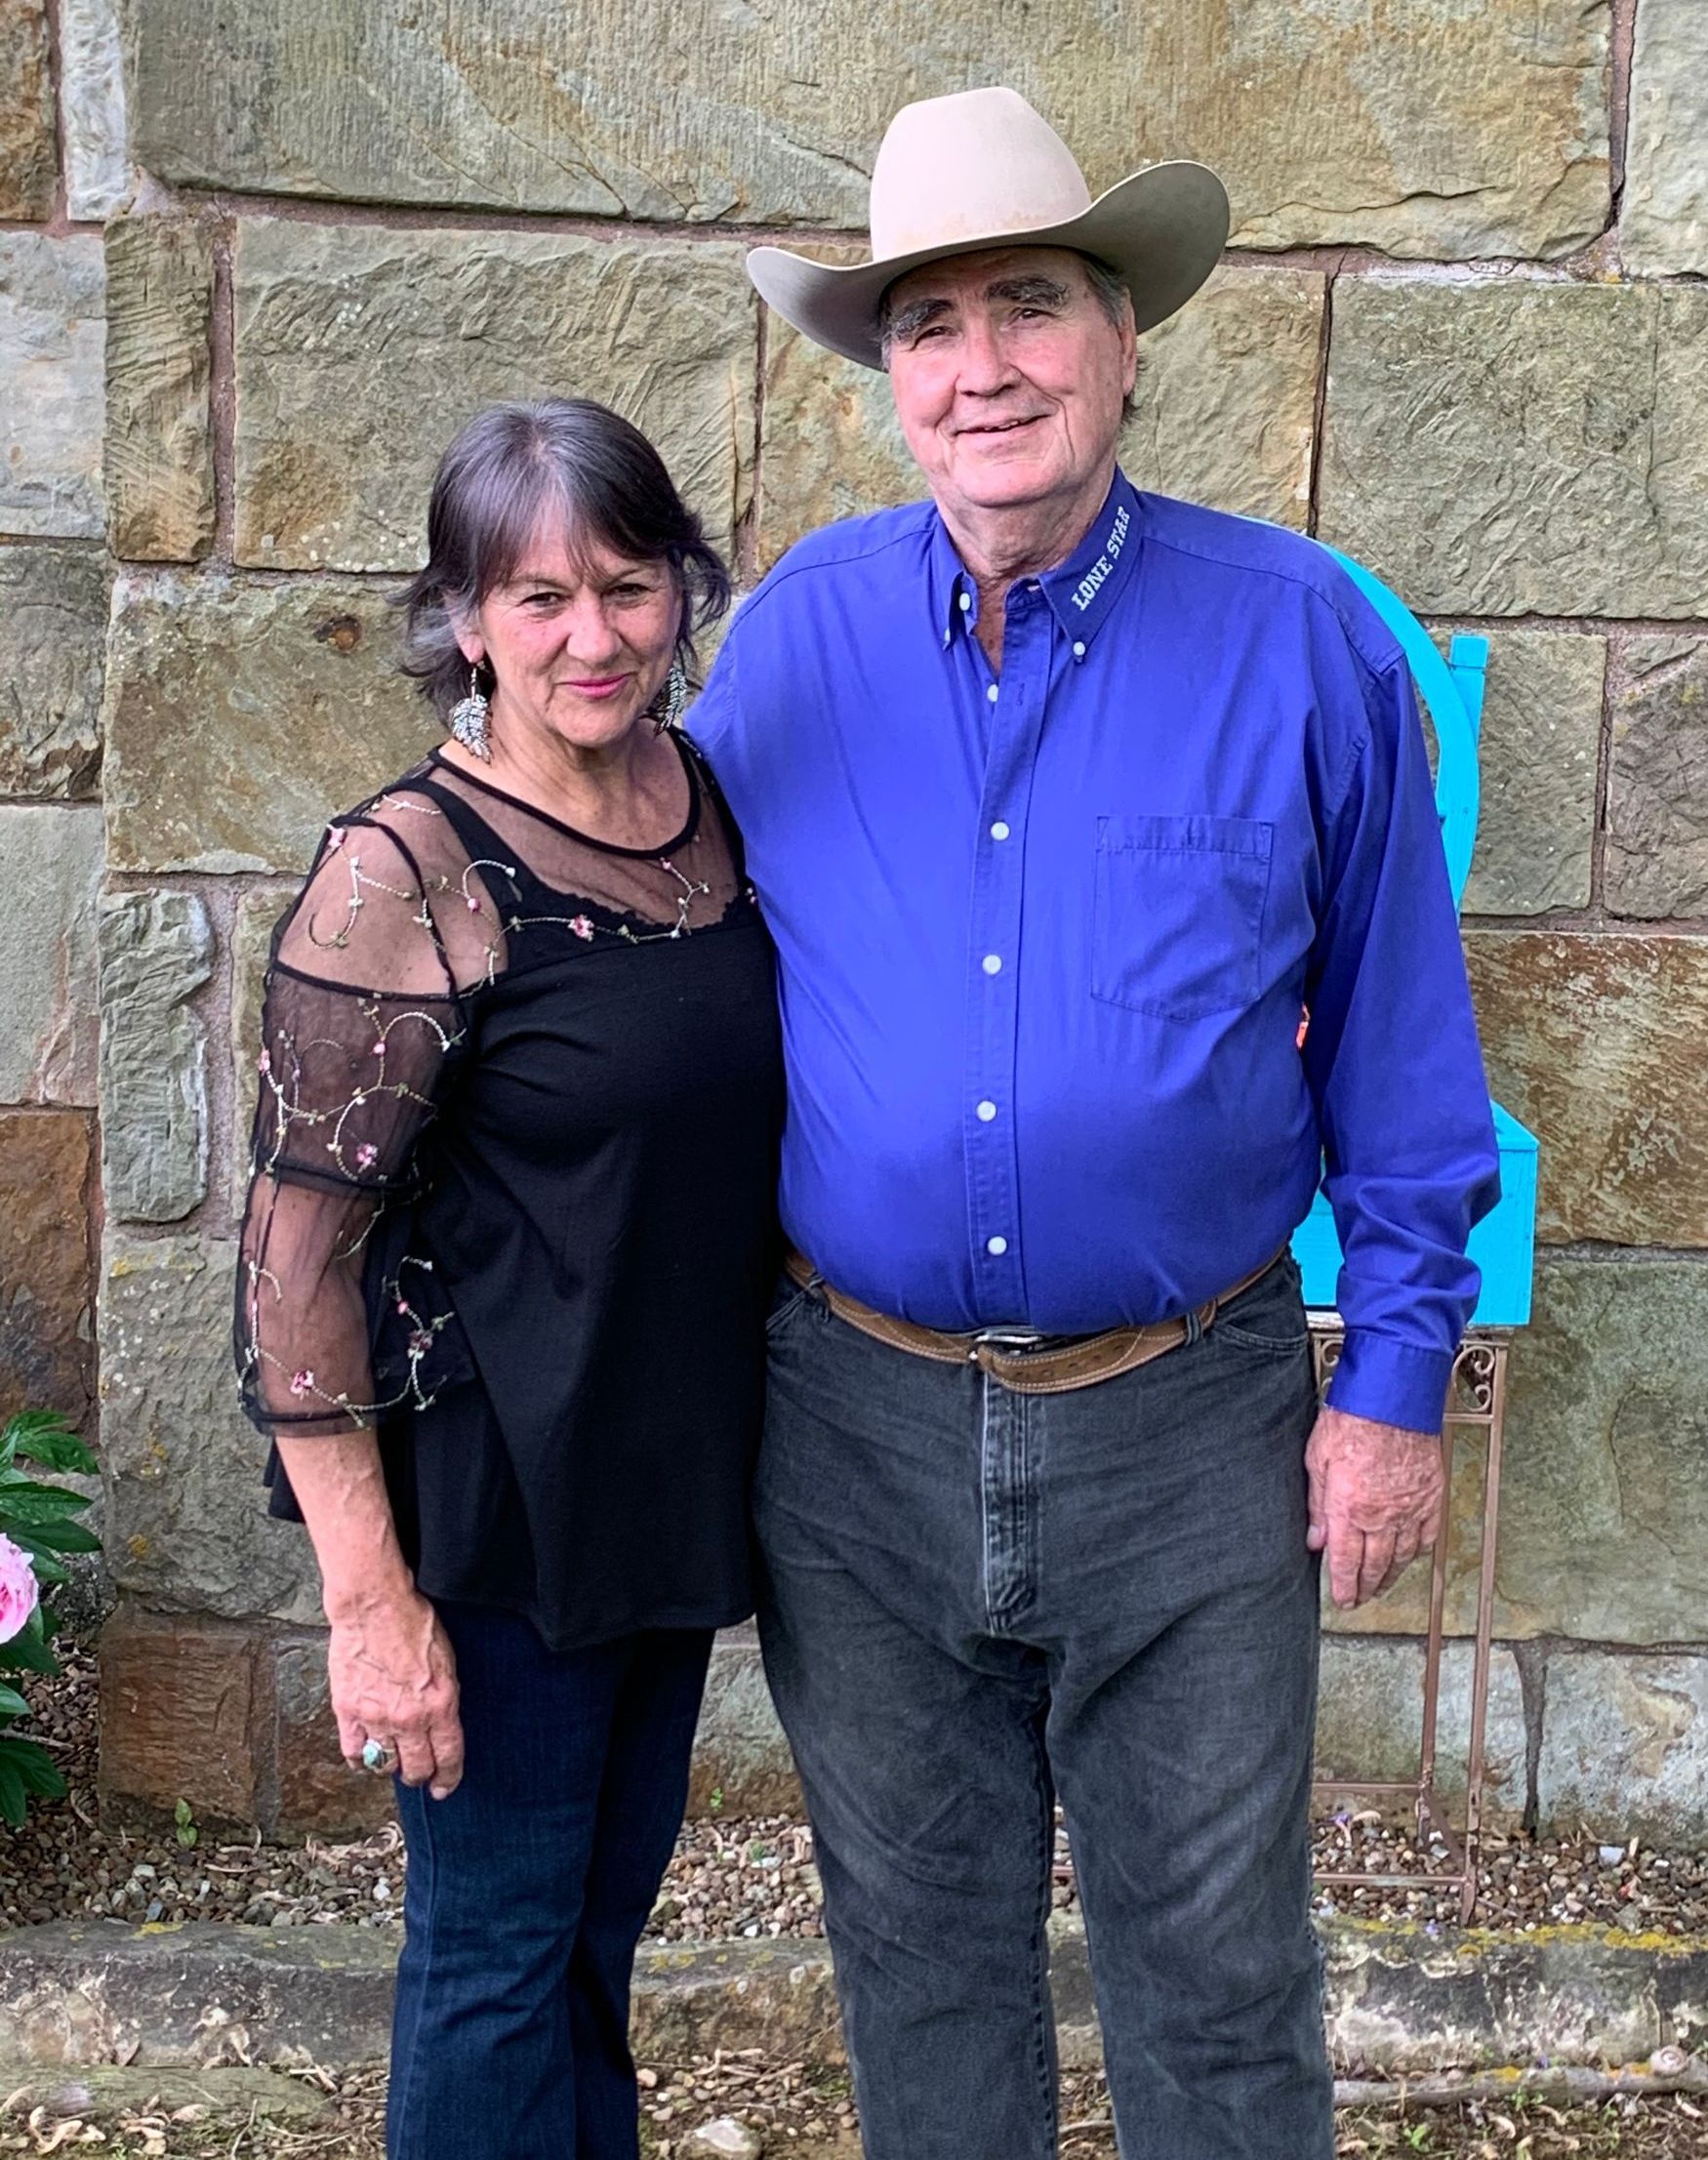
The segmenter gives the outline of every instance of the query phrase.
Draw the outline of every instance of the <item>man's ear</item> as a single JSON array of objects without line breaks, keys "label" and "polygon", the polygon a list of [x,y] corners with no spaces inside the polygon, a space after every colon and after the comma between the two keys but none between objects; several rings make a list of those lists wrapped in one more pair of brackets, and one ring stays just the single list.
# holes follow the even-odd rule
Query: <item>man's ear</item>
[{"label": "man's ear", "polygon": [[1123,393],[1130,397],[1134,391],[1139,371],[1137,337],[1134,311],[1130,294],[1125,294],[1119,332],[1123,366]]}]

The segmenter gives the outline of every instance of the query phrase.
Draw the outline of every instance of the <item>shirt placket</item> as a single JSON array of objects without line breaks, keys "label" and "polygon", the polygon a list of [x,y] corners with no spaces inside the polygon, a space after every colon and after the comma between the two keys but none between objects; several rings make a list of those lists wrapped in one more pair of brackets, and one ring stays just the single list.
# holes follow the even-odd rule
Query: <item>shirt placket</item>
[{"label": "shirt placket", "polygon": [[969,1235],[975,1309],[986,1325],[1025,1321],[1028,1309],[1019,1207],[1019,1163],[1015,1101],[1026,840],[1033,780],[1048,683],[1053,618],[1036,585],[1026,584],[1008,594],[1001,675],[994,676],[966,620],[966,657],[978,675],[986,703],[986,764],[976,838],[968,947],[968,1014],[963,1123]]}]

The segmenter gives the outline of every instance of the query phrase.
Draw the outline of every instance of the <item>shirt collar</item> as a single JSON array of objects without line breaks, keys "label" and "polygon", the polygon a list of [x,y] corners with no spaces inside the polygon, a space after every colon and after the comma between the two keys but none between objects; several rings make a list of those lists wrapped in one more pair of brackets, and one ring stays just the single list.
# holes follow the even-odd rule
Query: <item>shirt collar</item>
[{"label": "shirt collar", "polygon": [[1108,497],[1079,548],[1063,563],[1039,580],[1045,596],[1076,651],[1089,644],[1112,612],[1138,556],[1139,509],[1138,494],[1118,467]]},{"label": "shirt collar", "polygon": [[[1108,495],[1086,536],[1075,553],[1037,582],[1067,636],[1077,646],[1088,646],[1109,615],[1133,567],[1138,552],[1139,502],[1137,492],[1118,468]],[[976,584],[962,563],[940,513],[933,518],[928,559],[931,614],[945,647],[952,643],[957,625],[970,632],[978,622],[979,598]]]}]

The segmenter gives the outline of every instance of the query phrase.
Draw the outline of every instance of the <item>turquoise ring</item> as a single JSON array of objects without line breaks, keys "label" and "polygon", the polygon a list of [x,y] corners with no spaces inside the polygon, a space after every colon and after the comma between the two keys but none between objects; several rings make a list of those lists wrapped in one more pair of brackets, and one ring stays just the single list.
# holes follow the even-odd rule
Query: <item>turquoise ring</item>
[{"label": "turquoise ring", "polygon": [[361,1750],[361,1761],[364,1768],[370,1772],[382,1773],[390,1772],[395,1766],[396,1759],[394,1750],[387,1744],[370,1736]]}]

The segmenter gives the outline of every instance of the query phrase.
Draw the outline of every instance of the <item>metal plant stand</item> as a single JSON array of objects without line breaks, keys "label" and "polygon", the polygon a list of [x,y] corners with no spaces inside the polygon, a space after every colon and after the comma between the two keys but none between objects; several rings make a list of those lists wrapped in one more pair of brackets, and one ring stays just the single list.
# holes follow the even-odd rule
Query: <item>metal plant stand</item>
[{"label": "metal plant stand", "polygon": [[[1435,1831],[1445,1849],[1449,1869],[1428,1873],[1331,1872],[1317,1877],[1322,1885],[1410,1887],[1459,1891],[1460,1922],[1471,1920],[1478,1893],[1487,1699],[1488,1695],[1509,1338],[1504,1332],[1478,1332],[1467,1336],[1456,1358],[1442,1440],[1445,1481],[1442,1529],[1433,1553],[1420,1753],[1416,1778],[1398,1781],[1320,1780],[1316,1792],[1403,1799],[1415,1810],[1420,1847]],[[1484,1436],[1484,1497],[1463,1830],[1455,1829],[1435,1790],[1439,1704],[1447,1563],[1452,1534],[1451,1492],[1458,1435],[1475,1432]],[[1312,1316],[1319,1386],[1326,1386],[1345,1342],[1336,1315]]]}]

